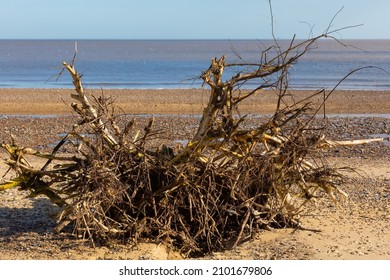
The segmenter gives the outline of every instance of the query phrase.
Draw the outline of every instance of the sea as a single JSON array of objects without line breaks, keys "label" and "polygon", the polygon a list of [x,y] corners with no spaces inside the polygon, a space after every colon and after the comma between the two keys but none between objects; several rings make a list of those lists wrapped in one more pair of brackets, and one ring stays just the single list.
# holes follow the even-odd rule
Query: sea
[{"label": "sea", "polygon": [[[199,77],[209,66],[212,58],[225,55],[227,63],[234,64],[263,62],[276,54],[272,47],[266,57],[263,52],[276,44],[271,40],[76,40],[0,40],[0,88],[73,88],[69,74],[62,71],[62,61],[72,62],[76,49],[75,68],[82,74],[85,88],[153,89],[196,88],[202,87],[202,81]],[[324,39],[319,41],[290,68],[289,84],[292,89],[331,89],[336,86],[340,89],[373,90],[390,90],[390,40],[344,40],[340,42],[330,39]],[[228,80],[240,71],[249,71],[254,70],[234,67],[224,72],[224,79]],[[283,51],[290,45],[290,40],[279,40],[277,43]],[[255,81],[245,85],[245,87],[256,87],[260,81]]]}]

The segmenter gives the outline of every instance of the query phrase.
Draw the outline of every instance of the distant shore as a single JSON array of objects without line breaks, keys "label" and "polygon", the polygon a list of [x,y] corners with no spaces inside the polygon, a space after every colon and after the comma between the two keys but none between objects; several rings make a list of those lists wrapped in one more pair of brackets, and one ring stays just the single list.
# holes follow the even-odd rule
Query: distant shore
[{"label": "distant shore", "polygon": [[[116,104],[124,113],[131,114],[201,114],[209,99],[209,93],[207,89],[108,89],[103,91],[105,96],[112,97]],[[67,115],[72,113],[70,105],[73,101],[70,94],[75,92],[71,89],[38,89],[28,88],[24,89],[0,88],[0,115]],[[333,92],[326,102],[326,114],[390,114],[390,91],[341,90]],[[264,91],[254,96],[247,101],[240,104],[240,113],[269,114],[274,113],[277,97],[277,93],[270,91]],[[306,97],[315,92],[304,90],[291,91],[292,97],[286,99],[291,103]],[[313,99],[313,107],[317,108],[322,103],[323,95],[320,95]],[[97,96],[103,94],[100,89],[86,91],[90,94]]]}]

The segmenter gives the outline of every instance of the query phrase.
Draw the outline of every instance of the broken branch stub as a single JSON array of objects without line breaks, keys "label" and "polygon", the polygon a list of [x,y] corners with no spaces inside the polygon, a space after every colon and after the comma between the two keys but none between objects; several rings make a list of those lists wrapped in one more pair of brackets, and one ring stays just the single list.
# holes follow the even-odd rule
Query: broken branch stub
[{"label": "broken branch stub", "polygon": [[81,104],[82,108],[79,108],[77,104],[72,104],[72,108],[86,121],[92,121],[92,126],[96,129],[102,132],[105,139],[109,145],[114,146],[118,144],[114,137],[110,133],[103,122],[98,114],[97,109],[93,106],[91,104],[84,91],[83,85],[79,73],[75,70],[74,66],[67,63],[63,61],[63,66],[67,69],[71,76],[74,84],[77,95],[72,94],[71,97],[78,101]]}]

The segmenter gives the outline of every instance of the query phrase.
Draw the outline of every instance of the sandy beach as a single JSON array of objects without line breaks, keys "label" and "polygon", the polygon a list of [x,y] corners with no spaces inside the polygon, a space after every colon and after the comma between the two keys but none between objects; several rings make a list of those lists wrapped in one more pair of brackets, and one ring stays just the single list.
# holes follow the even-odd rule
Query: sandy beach
[{"label": "sandy beach", "polygon": [[[358,172],[345,174],[349,177],[344,189],[349,195],[349,201],[337,207],[328,200],[318,201],[316,205],[310,204],[302,219],[302,225],[306,228],[320,231],[284,229],[259,232],[254,239],[239,246],[231,251],[219,252],[207,256],[203,259],[390,259],[390,142],[386,140],[382,142],[330,150],[326,155],[331,164],[356,168]],[[67,234],[56,234],[52,231],[56,223],[51,218],[57,210],[45,197],[39,197],[34,199],[26,198],[26,194],[16,190],[12,190],[0,193],[0,259],[180,259],[180,255],[169,248],[158,244],[144,243],[134,247],[121,244],[110,247],[94,247],[86,242],[75,240]],[[0,141],[8,141],[12,133],[21,145],[35,148],[50,149],[71,126],[74,119],[70,106],[72,89],[0,89]],[[141,123],[147,121],[151,114],[156,116],[156,127],[164,131],[163,138],[170,142],[190,137],[209,98],[208,91],[204,89],[178,90],[117,90],[104,90],[104,96],[111,96],[119,108],[117,112],[137,116],[137,121]],[[327,100],[325,111],[328,117],[326,132],[327,137],[334,140],[351,139],[362,139],[382,136],[386,138],[390,136],[390,91],[336,91]],[[239,114],[265,115],[274,113],[277,96],[275,92],[265,91],[242,103]],[[294,91],[289,101],[294,102],[303,99],[314,92],[308,91]],[[5,154],[0,151],[0,176],[5,173],[6,167],[3,161]],[[314,99],[313,107],[318,106],[323,101],[323,94]],[[101,95],[102,90],[87,90],[91,94],[97,96]],[[318,114],[322,116],[324,112],[323,107]]]},{"label": "sandy beach", "polygon": [[[103,94],[108,97],[112,97],[116,104],[127,114],[201,114],[208,101],[209,97],[207,89],[170,89],[160,90],[156,89],[136,90],[127,89],[91,90],[86,89],[88,93],[95,96]],[[66,115],[71,113],[72,111],[69,105],[73,101],[70,96],[74,89],[0,89],[0,115]],[[384,91],[343,91],[334,91],[327,101],[326,108],[326,112],[330,114],[390,114],[390,92]],[[264,91],[255,95],[249,100],[244,101],[240,106],[241,113],[266,114],[270,114],[274,112],[276,106],[277,94],[271,91]],[[313,91],[292,91],[291,102],[303,99],[314,93]],[[312,100],[315,101],[314,107],[322,102],[323,98],[322,93]]]}]

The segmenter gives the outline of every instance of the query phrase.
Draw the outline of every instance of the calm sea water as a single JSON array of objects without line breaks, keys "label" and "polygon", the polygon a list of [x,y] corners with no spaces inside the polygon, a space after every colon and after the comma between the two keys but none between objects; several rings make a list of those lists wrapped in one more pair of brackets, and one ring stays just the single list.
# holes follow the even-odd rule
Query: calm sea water
[{"label": "calm sea water", "polygon": [[[208,68],[212,57],[218,57],[223,54],[227,55],[228,63],[240,62],[240,58],[248,62],[259,62],[261,51],[266,49],[272,42],[266,40],[240,41],[215,41],[209,40],[179,41],[129,40],[99,41],[87,40],[77,42],[78,53],[76,67],[83,75],[86,88],[194,88],[201,86],[201,81],[197,77]],[[30,87],[39,88],[61,88],[72,87],[70,76],[66,73],[57,79],[57,75],[61,70],[61,61],[70,61],[73,57],[76,41],[58,40],[0,40],[0,87],[26,88]],[[297,63],[291,70],[291,76],[290,85],[296,89],[316,89],[324,87],[331,88],[341,79],[352,70],[364,66],[375,66],[390,72],[390,40],[374,40],[344,41],[344,43],[355,46],[346,48],[332,40],[324,40],[319,43],[318,48],[312,50]],[[344,81],[339,87],[343,89],[364,89],[377,90],[390,89],[390,74],[384,71],[376,69],[366,69],[354,74]],[[226,72],[225,79],[230,78],[235,72]],[[281,46],[286,45],[288,41],[281,41]]]}]

